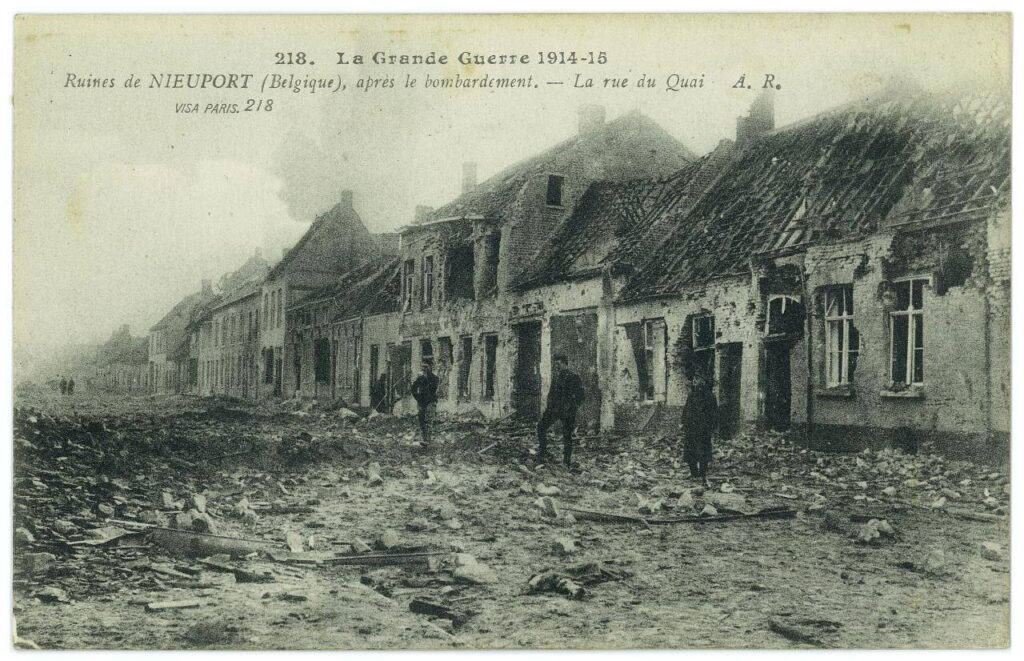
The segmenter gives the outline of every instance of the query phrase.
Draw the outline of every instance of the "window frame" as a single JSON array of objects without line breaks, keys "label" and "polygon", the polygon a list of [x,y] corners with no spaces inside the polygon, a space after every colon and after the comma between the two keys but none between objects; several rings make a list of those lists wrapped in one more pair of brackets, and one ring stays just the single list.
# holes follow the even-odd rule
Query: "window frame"
[{"label": "window frame", "polygon": [[[924,332],[925,290],[932,288],[932,278],[928,276],[908,276],[892,280],[894,306],[888,311],[889,379],[892,384],[901,384],[907,387],[919,387],[924,385]],[[907,317],[906,357],[902,379],[897,379],[894,373],[896,352],[895,327],[897,317]],[[896,309],[895,302],[897,298],[896,288],[903,285],[907,286],[907,309]],[[914,308],[914,284],[921,282],[920,308]],[[914,380],[918,365],[917,351],[920,351],[920,364],[921,380]],[[919,327],[921,332],[921,347],[915,347],[917,331]]]},{"label": "window frame", "polygon": [[[482,373],[482,388],[481,399],[484,401],[493,401],[497,395],[497,369],[499,342],[499,338],[497,333],[484,333],[481,337],[484,350],[484,357]],[[491,354],[491,347],[493,343],[493,357]]]},{"label": "window frame", "polygon": [[[694,351],[714,350],[716,345],[715,338],[716,326],[714,313],[702,313],[693,315],[691,319],[692,324],[691,329],[691,346]],[[711,343],[704,345],[698,343],[698,328],[702,320],[710,320],[711,324],[710,329]]]},{"label": "window frame", "polygon": [[[641,332],[648,384],[642,384],[641,401],[648,402],[665,401],[667,389],[667,324],[664,317],[644,319],[641,323]],[[661,332],[660,346],[655,340],[655,332]],[[656,370],[656,365],[661,367]]]},{"label": "window frame", "polygon": [[432,307],[434,302],[435,276],[435,259],[433,253],[421,256],[421,304],[424,309],[428,309]]},{"label": "window frame", "polygon": [[[851,355],[855,356],[854,365],[858,361],[861,353],[859,332],[857,331],[854,323],[856,311],[854,304],[852,282],[825,286],[823,293],[823,315],[825,342],[825,386],[831,388],[850,387],[854,382],[850,368]],[[837,295],[841,295],[838,300],[839,313],[830,313],[830,304]],[[857,349],[851,349],[851,331],[856,333]],[[838,335],[834,336],[832,331],[833,327],[838,327]],[[834,346],[836,342],[835,336],[839,338],[839,346]]]}]

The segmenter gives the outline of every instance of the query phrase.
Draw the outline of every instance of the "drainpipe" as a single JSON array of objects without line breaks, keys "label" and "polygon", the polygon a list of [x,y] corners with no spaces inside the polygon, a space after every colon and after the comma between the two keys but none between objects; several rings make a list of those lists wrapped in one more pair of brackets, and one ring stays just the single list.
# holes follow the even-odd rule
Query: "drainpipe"
[{"label": "drainpipe", "polygon": [[806,355],[806,415],[805,444],[810,448],[814,433],[814,409],[813,386],[813,337],[812,333],[813,323],[813,303],[808,288],[805,256],[804,266],[800,269],[801,283],[805,305],[805,323],[806,329],[805,333]]}]

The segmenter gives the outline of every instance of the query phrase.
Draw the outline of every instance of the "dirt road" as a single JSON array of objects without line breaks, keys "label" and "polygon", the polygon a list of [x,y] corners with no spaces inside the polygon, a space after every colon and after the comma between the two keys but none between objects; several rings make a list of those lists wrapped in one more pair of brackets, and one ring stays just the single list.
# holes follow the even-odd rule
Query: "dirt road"
[{"label": "dirt road", "polygon": [[[16,418],[15,526],[29,534],[16,533],[15,614],[19,635],[44,648],[591,648],[990,647],[1008,644],[1009,588],[1007,478],[1002,469],[889,453],[837,457],[798,450],[778,436],[748,436],[719,445],[711,493],[705,493],[681,470],[670,440],[594,437],[581,442],[579,474],[531,465],[529,432],[512,426],[450,421],[439,425],[437,450],[427,454],[415,445],[412,420],[380,419],[350,421],[337,412],[285,411],[263,414],[237,403],[83,397],[74,403],[38,393],[22,399]],[[108,519],[173,524],[199,493],[217,534],[274,541],[283,552],[288,534],[324,557],[352,553],[351,542],[364,541],[377,553],[438,552],[429,563],[390,567],[296,564],[255,556],[221,563],[272,577],[272,582],[252,583],[152,544],[141,534],[94,546],[81,541]],[[690,516],[717,501],[719,514],[781,506],[797,511],[793,518],[669,524],[599,522],[568,517],[569,507],[650,518]],[[584,588],[583,599],[560,593],[554,584],[531,591],[530,579],[548,569]],[[154,602],[198,601],[195,607],[152,611]],[[45,554],[39,567],[25,567],[25,555]],[[412,602],[431,604],[433,614],[411,611]],[[242,498],[257,516],[237,515]]]}]

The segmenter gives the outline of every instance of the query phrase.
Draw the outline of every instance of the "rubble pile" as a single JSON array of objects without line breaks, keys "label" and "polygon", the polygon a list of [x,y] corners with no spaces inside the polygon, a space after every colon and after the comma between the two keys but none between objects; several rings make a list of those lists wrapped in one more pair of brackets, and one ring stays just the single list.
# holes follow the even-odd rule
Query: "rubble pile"
[{"label": "rubble pile", "polygon": [[[837,506],[902,509],[914,507],[953,512],[969,511],[982,516],[1008,514],[1010,491],[1010,475],[990,467],[928,453],[912,454],[896,449],[869,450],[848,454],[813,451],[795,445],[783,434],[760,433],[717,442],[710,471],[716,500],[748,498],[762,505],[786,503],[814,512]],[[628,508],[643,515],[680,508],[699,512],[708,504],[682,459],[681,443],[675,438],[663,437],[594,461],[600,471],[590,484],[605,491],[629,491]]]}]

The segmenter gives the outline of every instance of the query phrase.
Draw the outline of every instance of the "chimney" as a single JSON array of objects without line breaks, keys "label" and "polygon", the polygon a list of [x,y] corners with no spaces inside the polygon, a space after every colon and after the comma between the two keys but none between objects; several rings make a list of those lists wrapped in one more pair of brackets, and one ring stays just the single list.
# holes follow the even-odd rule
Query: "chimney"
[{"label": "chimney", "polygon": [[764,89],[751,105],[749,112],[746,117],[737,117],[736,144],[741,146],[775,129],[774,118],[774,89]]},{"label": "chimney", "polygon": [[343,190],[341,193],[341,198],[340,202],[342,207],[349,210],[353,210],[353,191],[349,190]]},{"label": "chimney", "polygon": [[414,223],[420,224],[427,221],[430,215],[434,210],[433,206],[421,205],[416,205],[414,215]]},{"label": "chimney", "polygon": [[254,258],[258,260],[262,259],[262,252],[261,248],[257,247],[254,250]]},{"label": "chimney", "polygon": [[605,123],[606,113],[605,107],[600,105],[588,105],[581,106],[578,110],[578,134],[584,134],[594,131],[602,127]]},{"label": "chimney", "polygon": [[467,193],[475,188],[477,184],[477,164],[474,162],[464,162],[462,166],[462,192],[463,194]]},{"label": "chimney", "polygon": [[207,295],[212,294],[212,281],[209,279],[202,279],[201,284],[201,293]]}]

